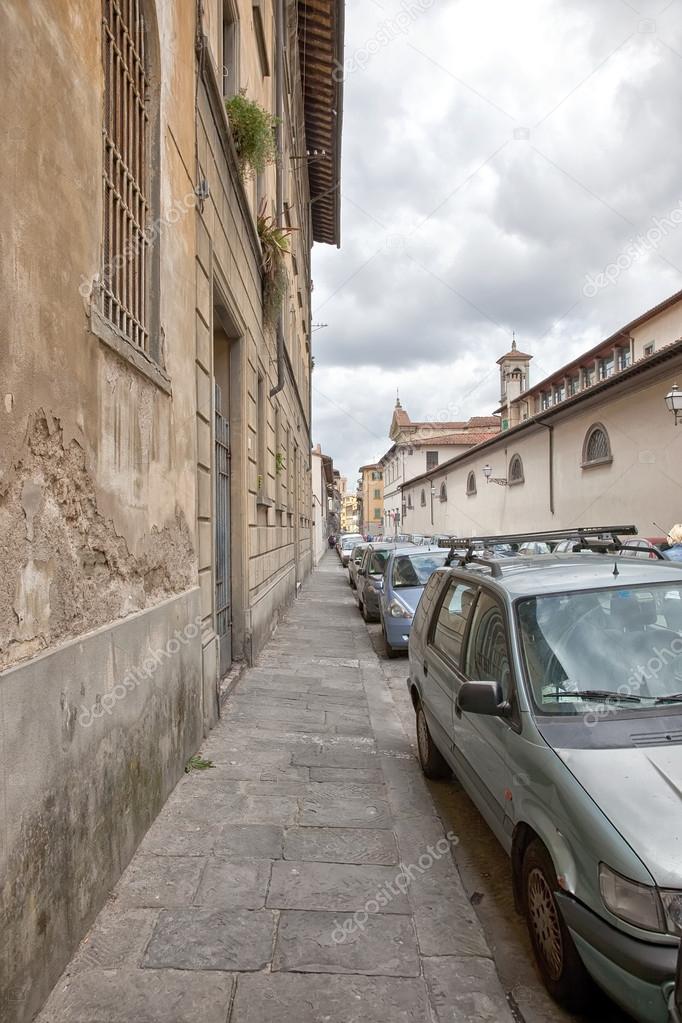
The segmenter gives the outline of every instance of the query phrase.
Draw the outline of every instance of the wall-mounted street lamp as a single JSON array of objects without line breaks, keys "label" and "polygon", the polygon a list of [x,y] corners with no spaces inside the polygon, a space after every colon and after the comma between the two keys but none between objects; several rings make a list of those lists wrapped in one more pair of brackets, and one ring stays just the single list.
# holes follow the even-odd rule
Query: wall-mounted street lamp
[{"label": "wall-mounted street lamp", "polygon": [[674,421],[675,425],[679,425],[682,420],[682,391],[678,388],[677,384],[673,384],[672,388],[665,398],[666,405],[668,409],[674,416]]},{"label": "wall-mounted street lamp", "polygon": [[506,486],[508,483],[507,478],[500,478],[492,476],[492,470],[491,465],[487,464],[483,466],[482,471],[486,479],[487,484],[488,483],[492,482],[499,485]]}]

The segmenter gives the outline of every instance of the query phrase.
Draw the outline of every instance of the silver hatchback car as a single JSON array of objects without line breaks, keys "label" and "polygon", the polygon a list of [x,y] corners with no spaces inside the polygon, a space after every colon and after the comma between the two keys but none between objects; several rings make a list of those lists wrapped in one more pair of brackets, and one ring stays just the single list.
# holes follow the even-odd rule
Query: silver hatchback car
[{"label": "silver hatchback car", "polygon": [[682,926],[682,564],[626,558],[616,554],[530,556],[486,562],[484,557],[432,574],[417,609],[409,641],[409,690],[416,713],[419,759],[427,777],[455,774],[511,858],[516,906],[526,917],[535,956],[547,988],[557,1001],[576,1011],[584,1007],[593,979],[637,1021],[666,1023],[674,1011],[674,984]]}]

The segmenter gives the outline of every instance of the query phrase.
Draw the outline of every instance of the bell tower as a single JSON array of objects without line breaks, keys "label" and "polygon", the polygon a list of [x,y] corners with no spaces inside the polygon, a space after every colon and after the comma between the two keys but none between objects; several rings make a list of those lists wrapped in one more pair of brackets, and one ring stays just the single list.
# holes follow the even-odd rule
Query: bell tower
[{"label": "bell tower", "polygon": [[503,429],[506,422],[507,428],[520,422],[522,418],[519,407],[515,405],[516,401],[530,386],[530,362],[533,356],[519,351],[514,331],[511,350],[497,360],[500,370],[500,402],[503,412]]}]

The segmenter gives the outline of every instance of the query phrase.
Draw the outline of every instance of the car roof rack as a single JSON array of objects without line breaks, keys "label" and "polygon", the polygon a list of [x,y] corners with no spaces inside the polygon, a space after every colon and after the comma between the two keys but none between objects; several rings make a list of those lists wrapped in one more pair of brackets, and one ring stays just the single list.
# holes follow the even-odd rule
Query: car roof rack
[{"label": "car roof rack", "polygon": [[450,544],[441,541],[441,545],[451,549],[444,565],[450,566],[455,562],[461,566],[473,563],[480,564],[490,568],[493,576],[499,578],[502,574],[500,561],[474,553],[474,544],[481,544],[485,547],[503,544],[513,545],[534,542],[542,542],[549,543],[564,540],[575,540],[573,551],[588,550],[600,553],[618,552],[623,548],[619,536],[636,536],[638,531],[635,525],[610,525],[608,526],[580,527],[522,533],[475,536],[453,540]]}]

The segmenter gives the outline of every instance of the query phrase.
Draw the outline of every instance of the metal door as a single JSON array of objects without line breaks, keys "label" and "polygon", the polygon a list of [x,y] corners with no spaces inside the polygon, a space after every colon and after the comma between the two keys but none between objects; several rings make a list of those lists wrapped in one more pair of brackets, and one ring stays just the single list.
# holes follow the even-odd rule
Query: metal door
[{"label": "metal door", "polygon": [[216,524],[215,537],[215,590],[216,630],[219,642],[219,669],[221,679],[231,668],[231,626],[230,543],[230,470],[229,421],[222,413],[222,399],[220,386],[215,384],[215,520]]}]

